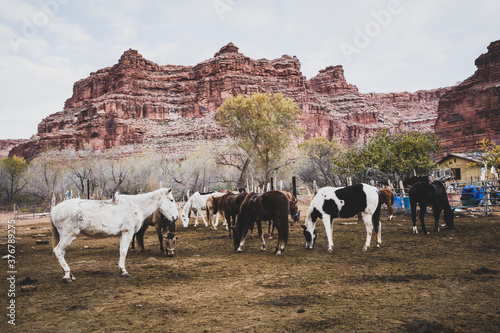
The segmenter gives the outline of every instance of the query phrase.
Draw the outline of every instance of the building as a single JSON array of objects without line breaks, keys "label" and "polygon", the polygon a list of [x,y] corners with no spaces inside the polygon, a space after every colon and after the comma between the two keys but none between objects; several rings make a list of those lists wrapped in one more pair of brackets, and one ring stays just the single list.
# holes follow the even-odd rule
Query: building
[{"label": "building", "polygon": [[[450,153],[444,157],[436,163],[438,169],[450,169],[452,172],[454,177],[454,181],[459,182],[464,182],[470,183],[482,180],[481,179],[481,175],[482,169],[481,164],[480,153]],[[487,170],[486,175],[491,180],[493,176]]]}]

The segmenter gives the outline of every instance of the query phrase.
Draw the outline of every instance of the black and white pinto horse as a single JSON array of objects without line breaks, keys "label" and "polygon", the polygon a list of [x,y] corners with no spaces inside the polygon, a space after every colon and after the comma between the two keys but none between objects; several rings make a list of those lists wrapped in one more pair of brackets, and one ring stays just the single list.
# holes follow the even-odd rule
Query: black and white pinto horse
[{"label": "black and white pinto horse", "polygon": [[320,188],[311,202],[303,227],[306,241],[306,248],[313,249],[316,238],[316,232],[315,227],[317,218],[322,219],[328,240],[328,252],[333,252],[333,222],[335,218],[350,218],[360,213],[366,228],[367,236],[363,251],[367,251],[370,245],[373,231],[377,234],[377,247],[381,246],[381,225],[380,220],[381,202],[379,192],[375,187],[365,184],[355,184],[357,185],[347,186],[342,188],[326,187]]},{"label": "black and white pinto horse", "polygon": [[170,221],[175,222],[178,218],[177,207],[171,189],[163,188],[152,192],[136,195],[116,195],[114,199],[105,201],[95,200],[72,199],[64,201],[53,207],[50,214],[52,230],[53,251],[64,271],[63,281],[68,282],[75,280],[64,257],[67,249],[80,232],[88,237],[101,238],[120,235],[120,255],[118,264],[121,276],[126,277],[130,276],[125,267],[125,261],[129,246],[134,234],[140,230],[146,218],[158,210]]},{"label": "black and white pinto horse", "polygon": [[417,234],[418,232],[416,224],[416,208],[418,203],[420,209],[419,216],[421,223],[423,233],[428,235],[424,222],[427,206],[432,206],[435,222],[435,232],[439,232],[439,224],[438,224],[441,212],[444,211],[444,220],[449,229],[454,229],[454,215],[448,200],[446,191],[444,186],[441,182],[437,181],[430,183],[426,181],[421,181],[413,184],[409,191],[409,196],[413,226],[413,233]]}]

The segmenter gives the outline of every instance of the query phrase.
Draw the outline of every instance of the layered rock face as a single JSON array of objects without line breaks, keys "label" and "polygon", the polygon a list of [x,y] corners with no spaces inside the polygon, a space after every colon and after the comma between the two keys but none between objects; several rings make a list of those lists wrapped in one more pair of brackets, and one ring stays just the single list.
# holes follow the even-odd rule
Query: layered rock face
[{"label": "layered rock face", "polygon": [[9,139],[5,140],[0,140],[0,159],[8,157],[11,149],[16,146],[27,141],[27,139]]},{"label": "layered rock face", "polygon": [[473,75],[444,94],[440,100],[437,112],[438,116],[435,126],[436,133],[441,139],[444,153],[472,151],[477,145],[477,141],[487,138],[500,145],[500,39],[488,45],[488,52],[479,56],[475,62],[477,69]]},{"label": "layered rock face", "polygon": [[320,71],[318,75],[308,80],[300,72],[301,64],[297,58],[286,55],[274,60],[261,59],[253,60],[243,55],[234,44],[228,43],[210,59],[193,66],[158,65],[144,58],[135,50],[126,51],[116,65],[102,69],[75,83],[72,96],[67,100],[63,111],[50,115],[39,124],[37,136],[14,148],[11,153],[30,159],[37,155],[41,148],[48,147],[60,150],[69,147],[81,149],[87,145],[95,149],[101,149],[129,145],[138,150],[152,148],[178,158],[184,158],[202,142],[225,139],[225,134],[214,122],[215,111],[228,97],[240,94],[249,95],[256,92],[269,93],[281,93],[286,97],[293,98],[303,110],[301,121],[307,129],[305,138],[320,136],[337,139],[344,144],[364,142],[377,130],[385,129],[391,132],[413,129],[429,131],[435,122],[437,103],[445,89],[413,93],[373,94],[360,94],[356,87],[346,82],[342,66],[332,66]]}]

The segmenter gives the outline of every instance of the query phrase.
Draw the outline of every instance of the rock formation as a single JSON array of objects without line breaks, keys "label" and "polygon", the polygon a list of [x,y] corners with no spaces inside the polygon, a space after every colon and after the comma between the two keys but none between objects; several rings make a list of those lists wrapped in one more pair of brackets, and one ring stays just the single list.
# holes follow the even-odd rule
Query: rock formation
[{"label": "rock formation", "polygon": [[0,159],[8,157],[9,155],[10,150],[17,145],[18,145],[27,141],[27,139],[8,139],[4,140],[0,140]]},{"label": "rock formation", "polygon": [[337,139],[343,144],[363,142],[379,129],[385,129],[391,132],[409,130],[431,131],[436,118],[437,101],[447,89],[407,93],[375,94],[360,94],[356,86],[346,83],[342,66],[330,66],[320,71],[317,76],[307,80],[300,70],[301,64],[297,58],[286,55],[274,60],[261,59],[253,60],[243,55],[235,45],[231,43],[223,47],[210,59],[193,66],[158,65],[144,58],[135,50],[127,50],[114,66],[101,69],[74,84],[73,94],[65,103],[64,110],[48,116],[40,123],[35,137],[13,149],[11,153],[31,159],[44,147],[59,149],[70,147],[81,149],[87,145],[95,149],[111,148],[117,146],[130,145],[139,150],[149,147],[178,158],[183,158],[196,149],[201,142],[224,139],[225,134],[214,122],[215,111],[227,97],[239,94],[249,95],[255,92],[280,93],[295,100],[303,110],[301,121],[307,129],[305,138],[320,136]]},{"label": "rock formation", "polygon": [[488,52],[479,56],[475,62],[477,69],[473,75],[444,94],[440,100],[437,112],[438,116],[435,126],[435,131],[442,141],[443,153],[460,152],[470,151],[477,147],[477,141],[487,138],[499,145],[500,141],[500,39],[488,45]]}]

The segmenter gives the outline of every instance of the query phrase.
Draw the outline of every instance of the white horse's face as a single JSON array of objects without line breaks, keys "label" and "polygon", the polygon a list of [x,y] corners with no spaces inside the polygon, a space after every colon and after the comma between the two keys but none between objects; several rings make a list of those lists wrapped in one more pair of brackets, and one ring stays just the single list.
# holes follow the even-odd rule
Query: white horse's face
[{"label": "white horse's face", "polygon": [[188,216],[183,213],[181,215],[181,220],[184,228],[188,227],[189,220]]},{"label": "white horse's face", "polygon": [[174,197],[173,197],[171,189],[164,189],[164,191],[162,194],[159,208],[162,214],[171,222],[175,222],[178,218],[178,212]]}]

